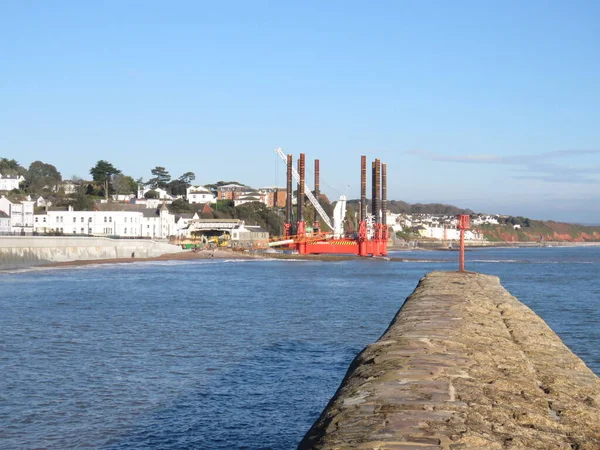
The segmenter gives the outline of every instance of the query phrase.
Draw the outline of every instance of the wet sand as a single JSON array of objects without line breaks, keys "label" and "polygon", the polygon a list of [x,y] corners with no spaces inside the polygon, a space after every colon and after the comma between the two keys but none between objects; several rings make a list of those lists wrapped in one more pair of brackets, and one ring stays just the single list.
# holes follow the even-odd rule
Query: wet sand
[{"label": "wet sand", "polygon": [[47,267],[80,266],[100,264],[115,264],[155,261],[165,261],[215,259],[265,259],[261,256],[242,252],[237,252],[229,250],[217,249],[213,250],[207,250],[195,252],[189,251],[184,251],[180,253],[166,254],[157,257],[145,258],[114,258],[108,259],[80,260],[52,263],[45,266]]},{"label": "wet sand", "polygon": [[168,254],[150,258],[119,258],[71,261],[52,263],[44,266],[51,267],[80,266],[102,264],[118,264],[139,262],[162,261],[175,261],[198,260],[212,259],[223,260],[261,260],[274,259],[308,261],[321,261],[336,262],[354,260],[365,260],[387,262],[409,262],[422,261],[422,258],[377,257],[370,257],[364,258],[353,255],[305,255],[273,253],[253,253],[238,251],[234,251],[230,249],[217,249],[213,250],[204,250],[196,252],[186,251],[180,253]]}]

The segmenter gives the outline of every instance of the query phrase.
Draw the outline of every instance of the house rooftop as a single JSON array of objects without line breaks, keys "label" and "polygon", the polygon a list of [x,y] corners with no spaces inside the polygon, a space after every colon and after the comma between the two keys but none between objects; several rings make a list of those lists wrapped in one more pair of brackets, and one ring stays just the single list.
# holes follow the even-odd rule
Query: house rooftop
[{"label": "house rooftop", "polygon": [[154,217],[160,214],[159,213],[158,210],[153,208],[148,208],[143,204],[137,204],[115,203],[95,203],[95,209],[99,211],[112,211],[119,212],[117,211],[130,212],[138,212],[142,213],[144,217]]},{"label": "house rooftop", "polygon": [[28,196],[24,194],[16,194],[10,193],[6,195],[1,195],[0,198],[4,198],[11,202],[12,203],[22,203],[27,201],[31,201],[31,197]]},{"label": "house rooftop", "polygon": [[255,232],[260,232],[264,233],[268,232],[268,231],[260,226],[256,225],[252,226],[250,225],[246,225],[244,226],[248,231]]},{"label": "house rooftop", "polygon": [[199,223],[241,223],[242,221],[243,220],[231,218],[232,219],[219,219],[213,218],[215,219],[195,219],[192,221]]},{"label": "house rooftop", "polygon": [[251,193],[252,194],[243,195],[236,199],[237,200],[243,200],[256,201],[260,201],[260,197]]},{"label": "house rooftop", "polygon": [[210,190],[209,189],[205,187],[200,185],[195,185],[197,186],[191,186],[187,189],[190,189],[190,193],[201,193],[210,192]]},{"label": "house rooftop", "polygon": [[218,186],[217,189],[230,188],[247,188],[249,187],[244,185],[238,184],[229,184],[225,185]]}]

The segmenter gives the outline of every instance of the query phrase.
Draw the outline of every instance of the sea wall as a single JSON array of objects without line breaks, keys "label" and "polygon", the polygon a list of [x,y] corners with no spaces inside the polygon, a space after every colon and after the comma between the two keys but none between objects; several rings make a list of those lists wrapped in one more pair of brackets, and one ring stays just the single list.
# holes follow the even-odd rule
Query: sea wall
[{"label": "sea wall", "polygon": [[485,275],[435,272],[423,278],[414,292],[406,301],[383,336],[360,353],[352,363],[338,391],[299,445],[298,449],[416,449],[420,450],[497,449],[600,449],[600,379],[575,355],[569,350],[543,320],[504,289],[497,278]]},{"label": "sea wall", "polygon": [[154,257],[169,253],[176,253],[182,251],[180,247],[163,242],[139,239],[126,239],[122,240],[98,237],[31,237],[11,236],[9,237],[0,237],[0,270],[11,269],[48,264],[55,262],[121,258],[130,258],[133,252],[136,258]]}]

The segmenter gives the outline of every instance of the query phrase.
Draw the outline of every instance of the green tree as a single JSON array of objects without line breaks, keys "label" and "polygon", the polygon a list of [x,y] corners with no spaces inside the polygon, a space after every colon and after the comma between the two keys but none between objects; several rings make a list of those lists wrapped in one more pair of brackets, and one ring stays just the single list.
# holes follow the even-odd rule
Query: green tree
[{"label": "green tree", "polygon": [[93,210],[94,206],[94,201],[90,196],[86,194],[86,189],[83,185],[78,188],[74,199],[72,203],[73,208],[77,211],[89,211]]},{"label": "green tree", "polygon": [[174,196],[185,195],[187,191],[187,187],[189,187],[189,184],[185,183],[179,179],[177,180],[172,180],[169,184],[168,182],[167,188],[169,193]]},{"label": "green tree", "polygon": [[192,209],[188,201],[184,199],[175,199],[168,207],[171,213],[178,214],[191,212],[193,210]]},{"label": "green tree", "polygon": [[86,185],[85,186],[85,194],[91,196],[98,195],[98,193],[93,184],[88,184]]},{"label": "green tree", "polygon": [[231,200],[227,199],[220,199],[222,200],[217,200],[216,203],[215,209],[220,210],[228,208],[233,208],[234,204],[235,203]]},{"label": "green tree", "polygon": [[137,184],[131,176],[127,176],[120,174],[113,176],[112,182],[112,186],[114,190],[117,195],[122,194],[127,194],[136,193],[137,188]]},{"label": "green tree", "polygon": [[177,179],[171,181],[167,184],[167,188],[169,193],[174,196],[179,196],[187,194],[187,188],[191,185],[191,181],[195,180],[195,174],[192,172],[186,172]]},{"label": "green tree", "polygon": [[179,177],[179,181],[188,185],[190,185],[193,180],[195,180],[195,174],[192,172],[187,172],[185,173]]},{"label": "green tree", "polygon": [[148,180],[148,184],[154,189],[158,188],[165,189],[167,185],[171,179],[171,176],[168,171],[164,167],[160,166],[156,166],[151,172],[154,177]]},{"label": "green tree", "polygon": [[33,161],[30,165],[25,178],[28,190],[33,193],[39,193],[48,188],[51,191],[56,191],[62,179],[60,172],[53,165],[45,163],[41,161]]},{"label": "green tree", "polygon": [[120,175],[121,171],[113,166],[112,164],[104,160],[99,160],[94,167],[90,168],[90,173],[92,176],[94,181],[98,183],[102,183],[104,188],[105,198],[108,199],[109,190],[110,186],[110,182],[115,175]]},{"label": "green tree", "polygon": [[4,158],[0,158],[0,174],[5,175],[21,175],[25,176],[27,170],[19,164],[16,160],[12,159]]},{"label": "green tree", "polygon": [[257,224],[264,228],[273,236],[277,236],[282,234],[283,224],[283,219],[275,210],[267,208],[265,204],[261,202],[250,202],[234,208],[234,218],[240,219],[244,220],[246,224],[251,225]]},{"label": "green tree", "polygon": [[144,196],[147,199],[157,199],[159,198],[159,194],[158,192],[154,190],[149,190],[151,191],[146,192]]}]

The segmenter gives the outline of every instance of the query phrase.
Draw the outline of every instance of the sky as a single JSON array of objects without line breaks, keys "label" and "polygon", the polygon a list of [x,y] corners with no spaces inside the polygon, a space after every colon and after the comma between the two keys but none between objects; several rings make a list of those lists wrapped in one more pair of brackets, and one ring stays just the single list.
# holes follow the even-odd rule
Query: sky
[{"label": "sky", "polygon": [[573,222],[600,223],[600,1],[362,1],[157,1],[107,0],[102,2],[6,0],[0,1],[0,157],[13,158],[26,167],[36,159],[55,165],[64,177],[89,177],[90,167],[103,158],[130,176],[148,179],[154,166],[165,166],[175,178],[188,171],[195,172],[197,184],[234,179],[255,187],[285,184],[285,165],[273,151],[279,147],[296,158],[304,151],[310,168],[314,158],[320,159],[322,190],[333,200],[342,195],[359,198],[361,154],[388,164],[388,198],[415,203],[443,202],[477,211]]}]

